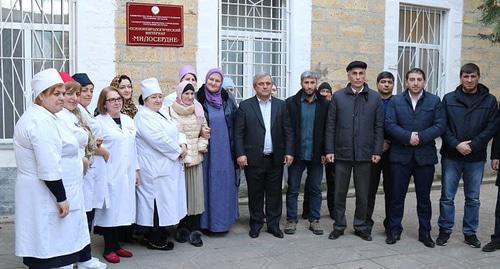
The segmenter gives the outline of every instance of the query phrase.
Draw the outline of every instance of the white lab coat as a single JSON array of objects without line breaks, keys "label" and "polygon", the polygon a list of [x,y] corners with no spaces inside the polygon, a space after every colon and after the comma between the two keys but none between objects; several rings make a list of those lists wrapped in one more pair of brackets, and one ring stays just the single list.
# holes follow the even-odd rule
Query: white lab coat
[{"label": "white lab coat", "polygon": [[[106,202],[107,185],[106,180],[106,162],[102,156],[96,155],[92,155],[90,162],[90,166],[84,178],[84,190],[85,210],[90,211],[94,208],[102,208]],[[82,105],[78,105],[78,108],[82,116],[86,121],[95,137],[102,137],[102,132],[101,127],[96,118],[92,116],[90,112],[86,110]]]},{"label": "white lab coat", "polygon": [[153,226],[154,202],[156,200],[159,222],[160,226],[176,225],[187,213],[187,207],[184,166],[179,157],[181,152],[179,145],[186,142],[186,138],[184,134],[178,132],[176,121],[167,114],[163,113],[164,116],[143,106],[136,115],[134,119],[137,129],[136,141],[141,178],[141,184],[136,188],[137,204],[137,214],[136,223],[143,226]]},{"label": "white lab coat", "polygon": [[[69,131],[61,120],[41,106],[33,105],[21,117],[15,127],[14,140],[14,146],[17,168],[17,177],[15,190],[16,234],[16,255],[23,257],[50,258],[74,253],[84,248],[90,241],[83,204],[82,177],[83,166],[79,153],[79,144],[75,136]],[[54,181],[62,178],[69,207],[69,214],[63,218],[59,217],[56,199],[46,186],[43,180]]]},{"label": "white lab coat", "polygon": [[105,198],[105,202],[101,208],[97,208],[95,214],[95,225],[103,227],[112,227],[129,225],[135,222],[136,211],[135,192],[135,172],[138,168],[135,141],[136,130],[133,119],[124,114],[120,114],[121,129],[109,115],[104,115],[98,115],[96,118],[102,128],[103,146],[110,152],[110,156],[106,165],[106,170],[105,179],[107,187]]}]

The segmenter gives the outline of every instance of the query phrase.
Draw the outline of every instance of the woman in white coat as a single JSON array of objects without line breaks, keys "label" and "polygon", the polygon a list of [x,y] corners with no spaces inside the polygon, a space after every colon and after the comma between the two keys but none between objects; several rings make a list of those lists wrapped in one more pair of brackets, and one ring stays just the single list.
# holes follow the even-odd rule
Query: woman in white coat
[{"label": "woman in white coat", "polygon": [[[55,115],[62,120],[64,127],[61,131],[61,133],[66,133],[66,135],[73,135],[77,140],[79,147],[79,157],[83,163],[83,174],[76,178],[75,176],[75,183],[81,186],[83,197],[82,195],[84,205],[87,197],[85,195],[84,188],[85,182],[83,177],[87,175],[89,170],[90,160],[95,152],[96,146],[95,139],[86,121],[81,116],[77,107],[79,94],[81,90],[81,85],[72,78],[66,72],[59,72],[64,82],[65,91],[63,95],[63,109]],[[91,249],[90,244],[80,253],[80,260],[77,264],[79,269],[89,269],[91,268],[102,269],[106,268],[106,264],[102,263],[98,259],[91,256]],[[67,165],[63,166],[63,171],[68,170],[72,170],[75,168],[72,163],[62,162]],[[68,183],[66,177],[65,179],[63,174],[63,182]],[[66,160],[65,156],[63,156],[63,160]]]},{"label": "woman in white coat", "polygon": [[16,255],[24,258],[22,262],[30,268],[73,268],[73,263],[81,261],[81,255],[90,244],[90,239],[83,204],[83,193],[82,186],[83,164],[79,154],[79,143],[74,135],[65,131],[65,127],[62,122],[55,114],[63,109],[63,94],[65,90],[61,78],[55,69],[47,69],[36,74],[33,78],[31,84],[35,97],[35,104],[24,113],[16,124],[14,135],[14,148],[16,156],[17,176],[15,191],[16,219]]},{"label": "woman in white coat", "polygon": [[135,186],[140,183],[139,171],[137,161],[135,140],[136,130],[133,120],[129,116],[120,113],[123,103],[123,98],[119,93],[117,89],[113,87],[106,87],[101,92],[98,99],[97,108],[100,114],[96,118],[102,129],[103,146],[109,150],[110,154],[109,158],[106,164],[106,174],[105,178],[107,187],[105,201],[101,208],[96,208],[94,232],[103,235],[105,244],[103,256],[109,263],[120,263],[120,257],[132,257],[133,253],[121,247],[119,243],[119,238],[120,232],[125,226],[129,226],[135,222]]},{"label": "woman in white coat", "polygon": [[84,177],[84,193],[85,207],[89,229],[90,232],[92,229],[95,211],[95,208],[102,208],[105,202],[105,196],[107,188],[106,180],[105,176],[106,172],[106,166],[105,164],[109,158],[109,152],[102,144],[103,141],[101,127],[93,115],[88,109],[93,97],[94,85],[86,73],[76,73],[71,77],[82,86],[79,92],[77,109],[71,111],[78,117],[80,124],[88,125],[94,138],[95,146],[91,147],[86,147],[89,149],[93,147],[94,151],[89,160],[90,161],[88,170]]},{"label": "woman in white coat", "polygon": [[136,139],[139,165],[141,169],[141,185],[137,187],[137,216],[136,223],[138,229],[147,231],[145,235],[148,248],[163,250],[171,250],[174,243],[168,240],[166,226],[176,225],[187,213],[186,198],[186,190],[184,178],[184,167],[182,162],[187,152],[186,137],[178,131],[176,121],[167,114],[160,111],[163,103],[163,95],[156,78],[149,78],[141,82],[141,90],[142,94],[139,99],[143,106],[134,118],[137,130]]}]

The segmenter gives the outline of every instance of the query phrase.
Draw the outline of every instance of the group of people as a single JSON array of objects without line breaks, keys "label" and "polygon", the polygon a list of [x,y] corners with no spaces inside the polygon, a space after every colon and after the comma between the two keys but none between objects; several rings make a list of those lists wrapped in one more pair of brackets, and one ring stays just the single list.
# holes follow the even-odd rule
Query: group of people
[{"label": "group of people", "polygon": [[[122,247],[122,242],[138,240],[150,249],[169,250],[175,248],[171,236],[179,243],[188,242],[197,248],[203,245],[202,234],[226,233],[239,217],[238,201],[239,181],[238,169],[244,171],[248,189],[249,236],[256,239],[266,223],[267,232],[278,238],[284,238],[280,225],[282,213],[282,185],[284,166],[287,171],[285,234],[295,234],[298,221],[298,196],[304,173],[307,169],[302,217],[309,220],[309,228],[316,236],[324,233],[320,223],[322,198],[321,183],[325,170],[329,216],[335,221],[329,239],[338,239],[346,228],[346,198],[352,172],[356,196],[356,206],[353,223],[355,235],[370,242],[374,222],[371,217],[382,172],[386,214],[384,222],[388,245],[401,239],[405,195],[412,175],[415,183],[419,224],[419,239],[425,246],[435,247],[430,232],[431,210],[430,191],[434,176],[434,165],[438,162],[435,138],[442,137],[442,190],[437,245],[446,245],[454,224],[454,199],[460,178],[464,180],[465,201],[464,228],[465,242],[475,247],[482,245],[475,235],[479,216],[479,194],[486,158],[486,150],[489,140],[496,135],[491,156],[493,169],[498,170],[499,156],[498,106],[496,98],[479,82],[480,72],[476,64],[465,64],[460,71],[461,85],[441,99],[425,89],[425,72],[415,67],[406,73],[404,93],[393,95],[394,76],[386,71],[377,76],[377,93],[366,85],[366,62],[354,61],[345,68],[349,82],[346,87],[333,93],[329,83],[318,85],[319,75],[311,70],[301,74],[301,90],[284,101],[276,97],[276,87],[269,73],[257,73],[253,80],[254,96],[236,104],[234,83],[217,68],[209,70],[201,87],[196,91],[198,79],[195,69],[187,64],[179,70],[179,83],[172,94],[165,96],[156,77],[140,81],[139,107],[134,103],[132,81],[127,75],[118,75],[99,93],[96,111],[89,111],[95,86],[86,73],[69,74],[51,69],[42,70],[33,77],[31,84],[35,99],[34,104],[20,118],[15,128],[14,143],[18,173],[16,184],[16,253],[29,268],[83,268],[106,268],[106,264],[91,255],[90,232],[102,235],[104,240],[103,258],[110,263],[119,263],[121,258],[133,257],[133,252]],[[482,250],[492,251],[500,248],[500,202],[497,201],[495,236]]]}]

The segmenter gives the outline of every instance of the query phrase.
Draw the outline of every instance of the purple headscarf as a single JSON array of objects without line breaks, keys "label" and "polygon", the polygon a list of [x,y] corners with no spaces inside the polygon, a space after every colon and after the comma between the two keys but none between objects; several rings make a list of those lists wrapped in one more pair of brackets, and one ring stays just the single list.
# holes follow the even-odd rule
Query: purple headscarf
[{"label": "purple headscarf", "polygon": [[[208,71],[205,79],[205,83],[204,88],[207,102],[212,106],[216,108],[221,108],[222,106],[222,100],[221,93],[222,85],[224,78],[223,71],[218,68],[213,68]],[[221,85],[218,90],[217,92],[213,92],[209,91],[207,85],[209,77],[214,73],[219,74],[221,78]]]}]

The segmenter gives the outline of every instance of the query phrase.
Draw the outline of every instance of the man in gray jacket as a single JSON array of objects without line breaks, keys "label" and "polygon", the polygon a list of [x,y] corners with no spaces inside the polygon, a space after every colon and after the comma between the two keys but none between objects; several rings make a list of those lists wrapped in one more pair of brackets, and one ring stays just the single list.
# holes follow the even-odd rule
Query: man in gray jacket
[{"label": "man in gray jacket", "polygon": [[350,81],[346,87],[334,93],[332,99],[328,113],[325,131],[325,150],[327,162],[335,162],[336,166],[335,172],[334,229],[329,236],[330,239],[336,239],[342,235],[347,225],[345,216],[346,198],[351,176],[351,171],[354,170],[354,183],[356,195],[356,207],[353,225],[356,235],[367,241],[372,241],[371,233],[366,221],[371,164],[379,162],[383,151],[383,137],[384,119],[383,104],[379,94],[369,88],[365,81],[367,64],[360,61],[353,61],[346,68],[347,76]]}]

